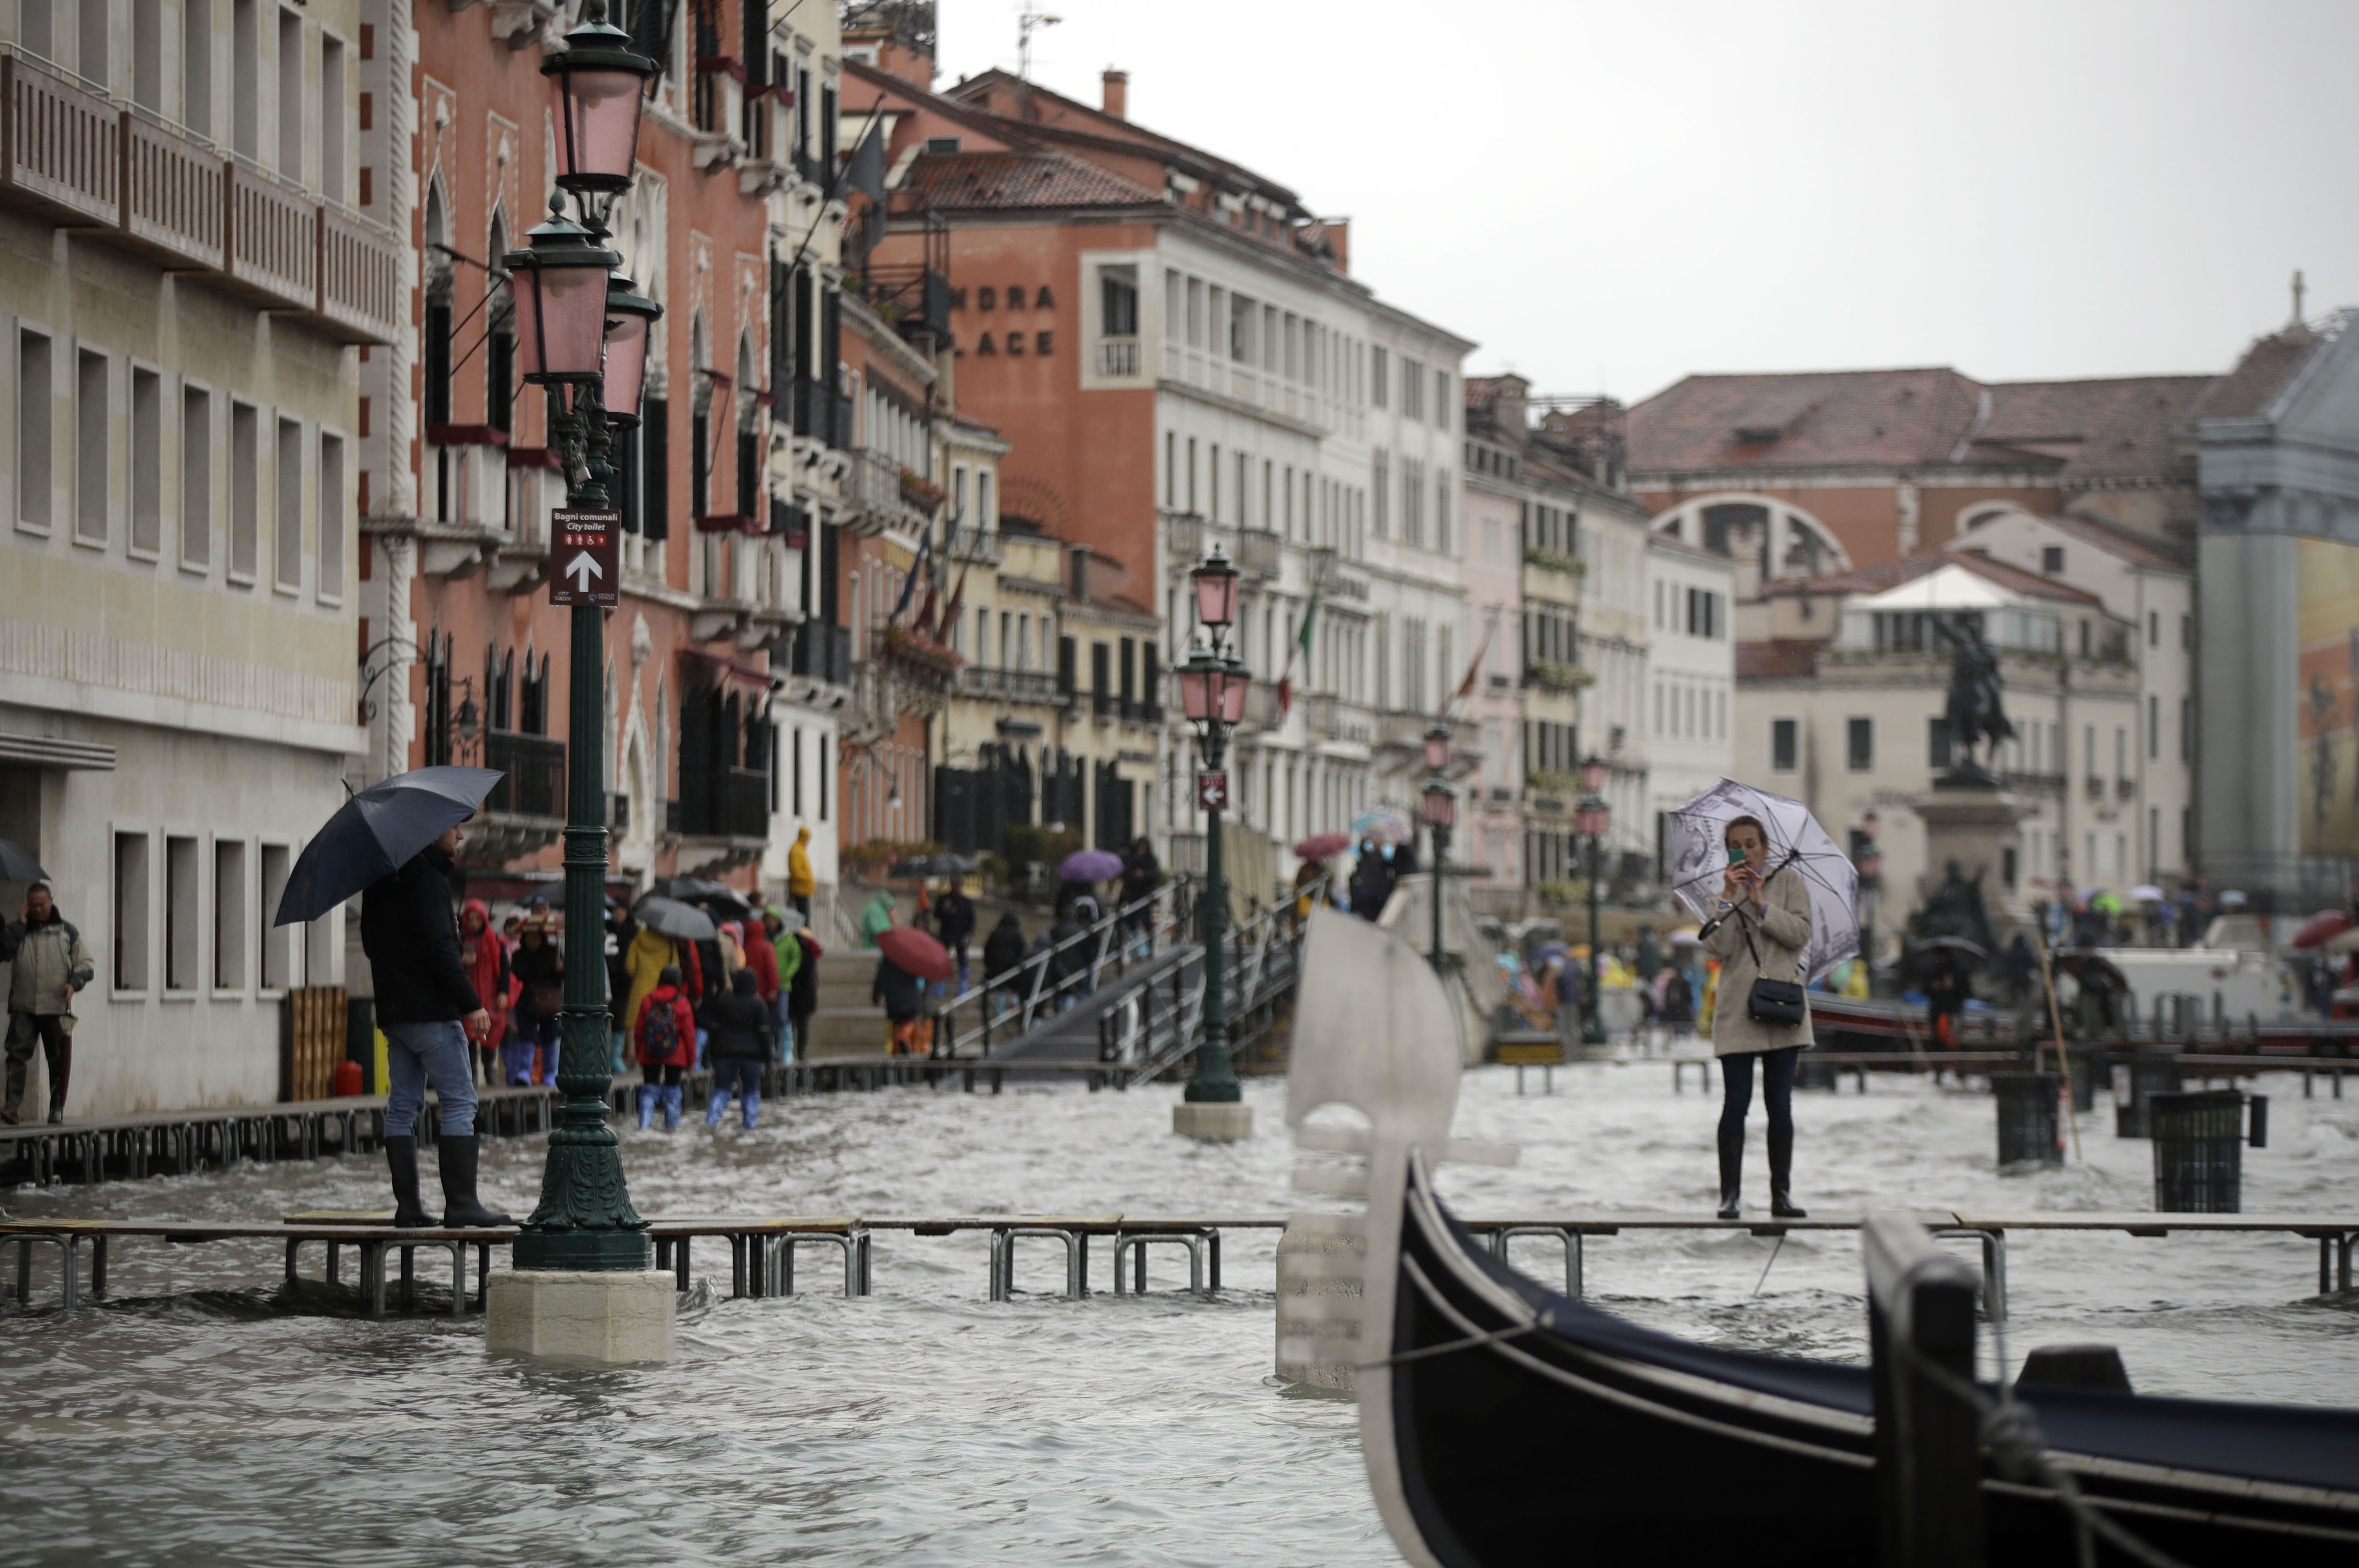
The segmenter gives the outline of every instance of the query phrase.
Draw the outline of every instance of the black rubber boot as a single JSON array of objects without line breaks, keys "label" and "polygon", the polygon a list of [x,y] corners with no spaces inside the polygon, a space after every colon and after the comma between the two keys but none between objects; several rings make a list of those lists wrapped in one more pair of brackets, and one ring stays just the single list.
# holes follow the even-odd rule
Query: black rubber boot
[{"label": "black rubber boot", "polygon": [[1807,1218],[1807,1211],[1794,1204],[1790,1195],[1790,1174],[1793,1147],[1790,1136],[1781,1139],[1773,1136],[1768,1142],[1772,1216],[1778,1218]]},{"label": "black rubber boot", "polygon": [[424,1209],[421,1203],[415,1136],[387,1137],[384,1141],[396,1205],[394,1223],[398,1227],[434,1227],[440,1222]]},{"label": "black rubber boot", "polygon": [[1718,1218],[1734,1219],[1740,1217],[1741,1173],[1744,1141],[1741,1132],[1733,1136],[1725,1133],[1720,1136],[1718,1145],[1721,1198]]},{"label": "black rubber boot", "polygon": [[508,1215],[485,1208],[477,1198],[478,1136],[472,1134],[463,1136],[445,1135],[439,1141],[440,1173],[446,1203],[443,1227],[503,1227],[514,1223]]}]

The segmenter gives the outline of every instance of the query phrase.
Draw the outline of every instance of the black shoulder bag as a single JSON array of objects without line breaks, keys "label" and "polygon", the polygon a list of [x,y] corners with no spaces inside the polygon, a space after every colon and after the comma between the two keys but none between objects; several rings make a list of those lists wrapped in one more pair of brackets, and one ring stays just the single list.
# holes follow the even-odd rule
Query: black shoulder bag
[{"label": "black shoulder bag", "polygon": [[1759,973],[1761,966],[1751,931],[1751,920],[1739,913],[1748,951],[1757,971],[1748,997],[1747,1012],[1752,1021],[1771,1027],[1789,1028],[1800,1025],[1807,1016],[1804,989],[1798,978],[1794,980],[1774,979]]}]

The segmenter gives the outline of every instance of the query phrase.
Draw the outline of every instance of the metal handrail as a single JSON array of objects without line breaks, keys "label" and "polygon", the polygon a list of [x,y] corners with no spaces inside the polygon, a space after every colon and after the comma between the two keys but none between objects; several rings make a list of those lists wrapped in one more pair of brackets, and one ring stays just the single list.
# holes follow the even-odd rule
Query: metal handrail
[{"label": "metal handrail", "polygon": [[[1323,875],[1309,885],[1292,892],[1232,930],[1225,968],[1234,977],[1233,1018],[1262,1000],[1274,936],[1298,949],[1290,955],[1299,962],[1299,927],[1280,933],[1279,921],[1291,919],[1291,908],[1301,897],[1310,896],[1315,907],[1325,900],[1332,878]],[[1175,1025],[1170,1039],[1162,1047],[1150,1049],[1130,1073],[1130,1085],[1143,1085],[1185,1058],[1200,1045],[1203,987],[1182,988],[1170,1015]],[[1146,1028],[1151,1038],[1154,1022],[1150,1011]],[[1245,952],[1249,943],[1253,950],[1249,965]]]},{"label": "metal handrail", "polygon": [[[935,1013],[935,1055],[941,1057],[961,1057],[964,1044],[980,1044],[982,1055],[990,1055],[994,1030],[1019,1038],[1029,1033],[1067,990],[1079,987],[1082,995],[1095,989],[1108,963],[1108,939],[1142,911],[1148,911],[1147,952],[1137,957],[1152,957],[1159,938],[1184,931],[1191,883],[1183,874],[1127,904],[1119,905],[1080,932],[1037,953],[1027,954],[1016,969],[997,979],[989,977],[940,1004]],[[1049,968],[1057,956],[1086,941],[1097,944],[1088,970],[1066,977],[1043,989]],[[992,992],[1024,991],[1015,1018],[998,1022],[992,1013]],[[955,1011],[969,1002],[976,1005],[982,1021],[963,1033],[957,1029]],[[1153,907],[1168,896],[1176,907],[1168,922],[1152,914]],[[1132,967],[1128,946],[1117,944],[1114,955],[1121,972]],[[1030,970],[1028,987],[1022,977]]]}]

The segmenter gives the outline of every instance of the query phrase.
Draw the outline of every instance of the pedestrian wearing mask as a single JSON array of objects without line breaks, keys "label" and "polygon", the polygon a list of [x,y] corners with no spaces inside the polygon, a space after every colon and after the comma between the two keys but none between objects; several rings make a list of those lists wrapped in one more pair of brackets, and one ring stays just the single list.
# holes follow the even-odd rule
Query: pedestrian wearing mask
[{"label": "pedestrian wearing mask", "polygon": [[1800,958],[1812,935],[1810,903],[1800,876],[1785,868],[1768,873],[1767,836],[1757,818],[1739,815],[1723,830],[1733,860],[1725,876],[1718,923],[1703,941],[1704,950],[1721,961],[1712,1029],[1714,1051],[1722,1065],[1724,1097],[1718,1137],[1722,1218],[1738,1218],[1745,1119],[1751,1102],[1756,1061],[1760,1065],[1768,1125],[1771,1213],[1781,1219],[1807,1217],[1789,1196],[1794,1132],[1790,1101],[1800,1050],[1815,1043],[1805,994],[1794,1023],[1765,1022],[1757,1014],[1775,999],[1755,996],[1756,980],[1792,983],[1800,996]]},{"label": "pedestrian wearing mask", "polygon": [[31,1056],[37,1041],[43,1053],[49,1082],[49,1123],[62,1123],[70,1077],[73,995],[94,979],[94,966],[77,928],[59,913],[50,886],[36,881],[29,889],[19,917],[0,932],[0,961],[12,962],[6,1042],[6,1080],[5,1107],[0,1107],[0,1122],[17,1124]]}]

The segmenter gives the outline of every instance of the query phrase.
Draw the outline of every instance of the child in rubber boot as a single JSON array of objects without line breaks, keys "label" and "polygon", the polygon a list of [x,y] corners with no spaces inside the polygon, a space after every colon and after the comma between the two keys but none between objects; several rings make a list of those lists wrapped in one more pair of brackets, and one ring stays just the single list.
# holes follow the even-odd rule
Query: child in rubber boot
[{"label": "child in rubber boot", "polygon": [[648,1129],[658,1104],[663,1108],[667,1131],[678,1126],[681,1104],[681,1078],[694,1054],[695,1019],[682,989],[680,969],[667,964],[660,972],[657,987],[644,999],[633,1033],[644,1077],[638,1098],[638,1127]]},{"label": "child in rubber boot", "polygon": [[760,997],[757,978],[750,968],[739,969],[733,978],[731,991],[708,1004],[705,1016],[709,1035],[709,1054],[714,1076],[709,1098],[707,1127],[717,1129],[734,1094],[743,1098],[743,1127],[749,1131],[756,1128],[762,1068],[772,1052],[773,1023],[769,1007]]}]

